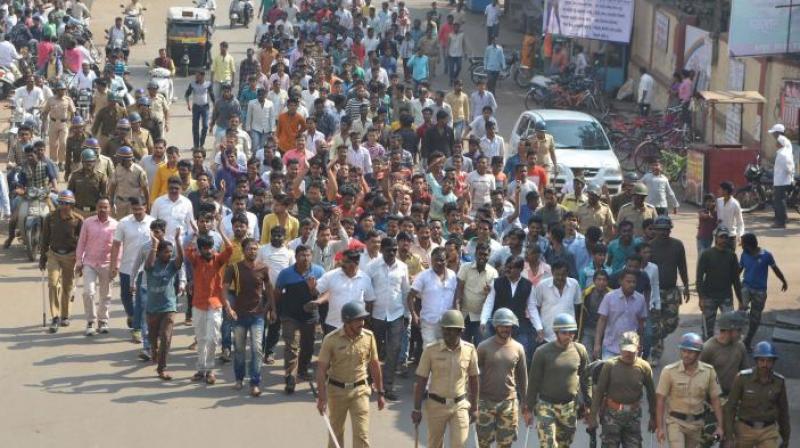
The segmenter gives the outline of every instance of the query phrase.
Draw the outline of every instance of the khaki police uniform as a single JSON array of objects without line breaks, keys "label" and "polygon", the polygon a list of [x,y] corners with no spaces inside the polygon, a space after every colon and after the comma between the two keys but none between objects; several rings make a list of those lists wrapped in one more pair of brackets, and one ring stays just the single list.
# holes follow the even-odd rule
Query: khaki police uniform
[{"label": "khaki police uniform", "polygon": [[102,146],[101,154],[107,157],[114,158],[116,154],[118,148],[124,146],[128,146],[132,148],[132,142],[128,136],[121,138],[117,135],[115,135],[108,139]]},{"label": "khaki police uniform", "polygon": [[65,174],[65,181],[67,181],[72,172],[77,169],[80,169],[81,165],[81,154],[83,147],[83,142],[92,137],[90,133],[84,131],[79,134],[71,134],[67,137],[66,146],[66,160],[64,172]]},{"label": "khaki police uniform", "polygon": [[536,164],[545,167],[549,174],[554,164],[553,163],[550,153],[555,147],[554,137],[550,133],[545,133],[544,138],[540,139],[535,134],[530,140],[532,148],[536,154]]},{"label": "khaki police uniform", "polygon": [[649,204],[645,203],[642,209],[637,209],[634,204],[631,202],[622,206],[619,211],[616,221],[618,223],[626,220],[632,222],[634,226],[633,231],[635,236],[641,237],[644,236],[644,231],[641,224],[647,219],[654,219],[658,216],[655,207]]},{"label": "khaki police uniform", "polygon": [[713,397],[720,397],[721,391],[713,366],[699,361],[695,370],[690,375],[686,370],[681,360],[663,367],[656,391],[656,393],[667,398],[669,411],[666,415],[667,437],[670,448],[694,448],[700,446],[704,424],[705,404]]},{"label": "khaki police uniform", "polygon": [[[734,437],[736,448],[776,448],[780,446],[789,447],[788,442],[790,438],[790,425],[786,386],[784,377],[774,372],[770,373],[767,381],[761,381],[756,369],[748,369],[740,372],[735,379],[728,401],[725,407],[725,433],[727,437]],[[782,438],[783,446],[778,442]]]},{"label": "khaki police uniform", "polygon": [[54,96],[47,100],[41,114],[47,115],[49,120],[48,135],[48,143],[50,152],[50,159],[59,163],[63,163],[66,161],[68,132],[71,120],[76,111],[75,105],[69,96],[65,95],[61,98]]},{"label": "khaki police uniform", "polygon": [[632,194],[625,193],[624,191],[620,191],[620,192],[614,195],[610,199],[609,206],[613,215],[616,216],[619,212],[623,205],[627,204],[631,202],[633,197]]},{"label": "khaki police uniform", "polygon": [[122,118],[126,118],[127,114],[126,108],[116,102],[114,102],[109,104],[98,112],[92,127],[92,134],[97,137],[102,147],[110,138],[116,130],[118,121]]},{"label": "khaki police uniform", "polygon": [[[375,337],[371,331],[363,329],[360,335],[352,339],[346,335],[344,327],[327,334],[323,340],[317,362],[328,364],[326,393],[331,424],[340,446],[344,446],[344,424],[349,412],[353,428],[353,448],[369,448],[369,402],[371,388],[367,381],[367,369],[370,362],[379,361]],[[334,448],[334,442],[329,439],[328,448]]]},{"label": "khaki police uniform", "polygon": [[107,179],[106,175],[94,169],[89,171],[82,169],[73,173],[70,177],[68,188],[74,193],[76,202],[75,207],[76,211],[85,218],[94,214],[96,203],[99,197],[105,195],[107,191]]},{"label": "khaki police uniform", "polygon": [[575,214],[578,219],[580,229],[584,231],[590,227],[597,227],[603,230],[603,235],[608,239],[615,225],[615,220],[610,208],[606,204],[599,202],[595,208],[587,202],[576,206]]},{"label": "khaki police uniform", "polygon": [[142,204],[147,204],[147,197],[143,191],[147,189],[148,185],[147,175],[143,168],[133,162],[130,168],[125,168],[122,164],[118,164],[111,179],[111,184],[114,189],[114,194],[113,203],[115,207],[114,218],[119,219],[131,213],[129,200],[132,198],[139,198]]},{"label": "khaki police uniform", "polygon": [[161,124],[160,131],[160,135],[164,135],[165,130],[164,128],[166,119],[169,109],[169,103],[167,99],[161,94],[159,93],[154,96],[156,97],[148,96],[150,100],[150,112],[153,117]]},{"label": "khaki police uniform", "polygon": [[468,437],[470,421],[469,410],[471,405],[467,398],[468,378],[479,375],[477,350],[471,343],[461,340],[455,349],[449,349],[443,340],[438,340],[425,348],[421,356],[416,372],[417,376],[428,378],[428,396],[424,404],[424,413],[428,427],[428,448],[442,448],[445,432],[449,425],[451,448],[464,448]]},{"label": "khaki police uniform", "polygon": [[131,147],[133,151],[134,158],[136,161],[140,160],[145,155],[152,154],[154,143],[152,135],[147,129],[142,127],[137,131],[131,130]]},{"label": "khaki police uniform", "polygon": [[46,267],[48,274],[49,303],[51,318],[69,319],[70,313],[70,300],[74,284],[74,268],[76,260],[75,253],[83,221],[83,216],[71,211],[67,219],[63,219],[59,211],[53,211],[44,220],[42,229],[41,250],[41,256],[47,259]]}]

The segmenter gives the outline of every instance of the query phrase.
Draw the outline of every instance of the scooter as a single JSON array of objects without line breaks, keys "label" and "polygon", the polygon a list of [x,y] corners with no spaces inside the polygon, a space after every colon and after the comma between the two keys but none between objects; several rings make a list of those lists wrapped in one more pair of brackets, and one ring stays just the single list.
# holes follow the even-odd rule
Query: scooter
[{"label": "scooter", "polygon": [[22,77],[15,63],[12,63],[7,66],[0,66],[0,99],[5,99],[9,97],[14,90],[18,81]]},{"label": "scooter", "polygon": [[27,255],[30,261],[35,261],[39,253],[43,220],[50,212],[50,207],[48,201],[50,194],[49,190],[45,188],[30,187],[26,189],[23,199],[27,204],[27,213],[19,213],[17,227],[20,231]]},{"label": "scooter", "polygon": [[213,30],[215,23],[215,7],[211,7],[207,0],[193,0],[192,2],[196,7],[200,9],[204,9],[208,11],[211,18],[211,26]]},{"label": "scooter", "polygon": [[150,81],[155,81],[158,85],[158,93],[162,94],[167,100],[169,105],[172,105],[174,89],[172,76],[170,70],[160,67],[152,67],[148,61],[144,64],[150,69],[148,73]]},{"label": "scooter", "polygon": [[232,29],[235,24],[242,24],[245,28],[249,27],[249,24],[252,19],[254,8],[252,2],[249,0],[233,0],[230,5],[229,13],[230,25]]},{"label": "scooter", "polygon": [[127,42],[123,39],[118,37],[111,41],[110,41],[106,47],[106,59],[110,58],[111,54],[117,54],[122,51],[125,62],[127,63],[129,54],[129,48]]},{"label": "scooter", "polygon": [[[131,14],[124,10],[127,8],[123,5],[119,6],[123,8],[124,16],[123,22],[125,27],[126,27],[132,31],[130,37],[130,45],[136,45],[143,36],[143,16],[140,14]],[[142,8],[142,10],[146,10],[146,8]]]}]

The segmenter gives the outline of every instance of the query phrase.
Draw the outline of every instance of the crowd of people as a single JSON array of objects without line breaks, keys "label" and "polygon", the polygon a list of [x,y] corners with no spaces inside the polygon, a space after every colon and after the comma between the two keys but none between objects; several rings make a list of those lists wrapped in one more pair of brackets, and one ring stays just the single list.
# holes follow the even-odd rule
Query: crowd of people
[{"label": "crowd of people", "polygon": [[[293,394],[299,381],[311,381],[316,335],[325,334],[315,362],[317,403],[341,446],[348,414],[353,422],[354,447],[368,447],[369,399],[376,392],[379,405],[401,399],[398,384],[415,369],[413,424],[427,420],[429,447],[441,447],[448,427],[452,447],[465,447],[470,422],[475,422],[480,447],[509,447],[514,442],[520,415],[537,429],[540,446],[571,446],[580,415],[593,435],[600,424],[604,446],[641,446],[641,399],[648,397],[649,430],[673,446],[693,446],[716,437],[736,446],[790,446],[785,380],[772,370],[778,354],[770,342],[755,340],[765,303],[769,268],[788,287],[772,256],[745,227],[730,184],[721,185],[722,198],[707,197],[698,217],[696,289],[703,314],[703,334],[687,333],[679,340],[680,360],[664,366],[656,383],[653,372],[692,292],[684,242],[671,236],[672,218],[679,204],[657,161],[647,175],[626,174],[619,193],[576,172],[571,185],[557,185],[556,143],[543,121],[509,153],[497,132],[497,100],[482,80],[469,94],[458,76],[465,52],[463,3],[443,11],[434,3],[423,19],[413,19],[404,3],[285,3],[263,0],[252,48],[238,64],[222,41],[207,72],[197,71],[184,94],[185,105],[192,113],[192,157],[167,141],[171,102],[151,83],[129,104],[114,86],[130,82],[116,63],[107,65],[100,78],[91,80],[95,100],[89,118],[79,116],[60,81],[48,87],[32,75],[16,95],[44,103],[43,116],[51,122],[48,144],[36,137],[37,130],[23,124],[8,161],[18,174],[6,248],[12,246],[27,187],[57,191],[54,209],[44,220],[38,267],[48,275],[51,334],[71,325],[74,278],[81,277],[86,337],[109,334],[112,297],[119,294],[133,342],[141,345],[140,360],[154,363],[158,377],[168,382],[171,340],[178,318],[193,329],[197,359],[192,381],[216,384],[217,353],[222,363],[233,362],[234,387],[260,396],[262,364],[273,365],[279,340],[283,340],[285,393]],[[495,62],[500,11],[496,1],[487,7],[488,58]],[[440,55],[452,86],[448,92],[431,89]],[[174,62],[162,50],[153,65],[174,69]],[[717,426],[706,434],[706,418]]]}]

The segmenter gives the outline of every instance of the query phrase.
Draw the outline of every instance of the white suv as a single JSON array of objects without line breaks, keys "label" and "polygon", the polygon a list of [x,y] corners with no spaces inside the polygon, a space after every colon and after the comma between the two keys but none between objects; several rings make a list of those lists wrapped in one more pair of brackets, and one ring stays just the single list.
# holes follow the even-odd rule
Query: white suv
[{"label": "white suv", "polygon": [[534,124],[543,120],[546,124],[547,132],[554,137],[559,172],[555,182],[555,188],[561,188],[566,182],[570,191],[573,172],[562,168],[574,170],[581,169],[588,183],[593,181],[600,185],[605,183],[612,194],[619,191],[622,181],[621,167],[601,124],[592,116],[582,112],[550,109],[536,109],[523,112],[518,119],[511,134],[509,153],[515,155],[520,141],[534,134]]}]

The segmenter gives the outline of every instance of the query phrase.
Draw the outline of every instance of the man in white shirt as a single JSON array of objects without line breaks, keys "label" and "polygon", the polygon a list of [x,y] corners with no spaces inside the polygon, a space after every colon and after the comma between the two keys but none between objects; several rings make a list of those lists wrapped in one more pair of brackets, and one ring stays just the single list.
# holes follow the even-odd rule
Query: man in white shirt
[{"label": "man in white shirt", "polygon": [[180,227],[185,231],[193,228],[194,219],[193,216],[193,207],[191,202],[187,197],[182,195],[182,187],[180,179],[176,177],[168,180],[168,193],[157,198],[153,203],[151,207],[151,216],[155,219],[163,219],[167,224],[164,238],[174,244],[175,230]]},{"label": "man in white shirt", "polygon": [[26,80],[26,85],[15,90],[14,97],[14,104],[18,104],[22,106],[25,111],[29,111],[35,107],[42,108],[45,102],[43,90],[35,85],[33,75]]},{"label": "man in white shirt", "polygon": [[356,250],[346,250],[343,255],[341,267],[327,273],[317,281],[316,290],[321,297],[314,302],[317,306],[325,303],[329,304],[328,312],[324,323],[324,332],[327,334],[343,326],[341,318],[341,308],[345,304],[354,300],[365,304],[365,298],[374,296],[370,277],[358,269],[358,264],[360,253]]},{"label": "man in white shirt", "polygon": [[302,105],[309,111],[313,110],[315,100],[320,97],[320,93],[317,87],[317,81],[314,79],[310,79],[308,82],[308,86],[307,90],[302,90],[301,97]]},{"label": "man in white shirt", "polygon": [[234,239],[233,233],[232,217],[239,213],[243,213],[247,217],[248,225],[247,236],[260,242],[260,226],[258,222],[258,219],[254,213],[247,211],[248,196],[245,194],[236,193],[232,198],[231,205],[231,212],[222,219],[222,231],[227,238]]},{"label": "man in white shirt", "polygon": [[13,44],[7,40],[6,40],[4,36],[0,36],[0,56],[0,67],[7,67],[11,66],[11,64],[16,62],[20,57]]},{"label": "man in white shirt", "polygon": [[771,228],[785,228],[787,219],[786,204],[786,196],[790,192],[794,182],[795,167],[792,143],[784,134],[786,129],[783,124],[776,124],[768,131],[776,140],[779,148],[777,152],[774,164],[773,181],[774,190],[773,192],[774,222]]},{"label": "man in white shirt", "polygon": [[496,156],[504,156],[505,152],[505,143],[503,138],[495,132],[495,123],[491,121],[485,123],[486,129],[486,134],[480,141],[481,152],[490,159]]},{"label": "man in white shirt", "polygon": [[371,174],[373,173],[371,157],[368,150],[362,145],[358,144],[359,132],[353,129],[350,133],[351,144],[348,145],[346,159],[347,163],[351,166],[361,168],[364,175]]},{"label": "man in white shirt", "polygon": [[[716,211],[719,226],[726,227],[735,238],[741,237],[744,233],[745,229],[742,214],[741,207],[737,199],[733,198],[734,186],[731,182],[726,181],[720,184],[720,190],[723,196],[716,199]],[[736,246],[736,241],[732,241],[734,249]]]},{"label": "man in white shirt", "polygon": [[384,381],[384,388],[386,392],[386,400],[398,400],[393,387],[395,373],[401,347],[401,341],[406,328],[404,318],[406,311],[406,298],[410,289],[408,268],[406,264],[397,259],[398,244],[393,238],[385,237],[380,242],[382,257],[370,263],[365,271],[372,281],[372,295],[365,298],[367,309],[371,314],[371,327],[378,345],[378,352],[385,352]]},{"label": "man in white shirt", "polygon": [[489,170],[489,160],[487,156],[482,155],[478,157],[476,171],[470,172],[467,178],[467,183],[470,188],[471,196],[472,212],[475,213],[482,205],[490,203],[490,194],[496,187],[495,177]]},{"label": "man in white shirt", "polygon": [[258,24],[255,28],[253,44],[258,45],[260,44],[262,38],[269,30],[270,23],[269,23],[267,14],[262,14],[262,23]]},{"label": "man in white shirt", "polygon": [[266,140],[267,134],[274,132],[276,120],[276,113],[272,102],[267,101],[267,92],[260,88],[257,91],[257,98],[248,102],[245,129],[249,134],[252,144],[252,148],[255,150],[261,149]]},{"label": "man in white shirt", "polygon": [[377,50],[380,43],[380,38],[375,35],[375,30],[370,27],[367,30],[367,34],[362,40],[362,44],[364,47],[367,55]]},{"label": "man in white shirt", "polygon": [[[418,274],[413,283],[407,299],[407,305],[412,317],[412,322],[419,325],[424,347],[442,338],[439,322],[444,313],[453,307],[453,303],[457,282],[456,273],[446,267],[446,256],[444,247],[436,247],[431,254],[431,267]],[[419,314],[415,311],[414,302],[418,297],[421,302],[421,310]]]},{"label": "man in white shirt", "polygon": [[640,67],[640,74],[641,74],[638,87],[637,102],[639,106],[639,112],[640,116],[648,116],[654,94],[653,90],[655,85],[653,77],[648,73],[645,67]]},{"label": "man in white shirt", "polygon": [[83,90],[87,90],[91,91],[94,86],[94,82],[97,78],[97,76],[93,70],[91,70],[90,63],[86,61],[82,62],[82,67],[81,71],[77,73],[72,82],[74,87],[79,91]]},{"label": "man in white shirt", "polygon": [[499,33],[500,18],[502,14],[502,11],[497,0],[491,0],[493,2],[486,6],[484,13],[486,18],[487,36],[487,41],[490,45],[493,38],[498,37]]},{"label": "man in white shirt", "polygon": [[335,12],[335,16],[339,19],[339,25],[350,31],[353,27],[353,16],[349,10],[340,5],[339,9]]},{"label": "man in white shirt", "polygon": [[575,308],[582,303],[580,288],[576,279],[568,277],[569,266],[563,260],[557,260],[551,265],[552,277],[543,280],[534,288],[534,294],[541,320],[542,328],[536,328],[537,331],[544,330],[544,339],[549,342],[555,340],[555,334],[552,327],[553,320],[560,312],[575,315]]},{"label": "man in white shirt", "polygon": [[[119,268],[112,266],[111,275],[112,280],[119,272],[120,296],[127,318],[128,326],[131,330],[133,343],[142,343],[143,331],[146,337],[146,325],[142,325],[145,320],[144,311],[141,303],[134,303],[134,292],[137,287],[137,278],[139,273],[135,271],[135,264],[143,248],[150,240],[150,223],[155,219],[146,213],[145,205],[137,198],[130,198],[130,205],[132,214],[121,219],[115,231],[111,249],[111,258],[120,260]],[[118,259],[120,247],[122,248],[122,256]]]}]

